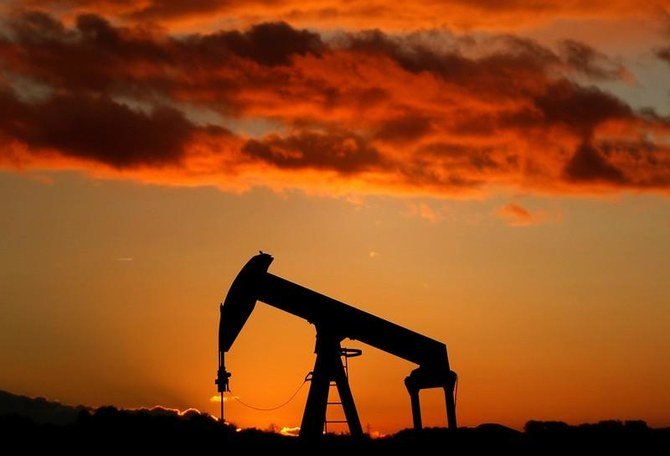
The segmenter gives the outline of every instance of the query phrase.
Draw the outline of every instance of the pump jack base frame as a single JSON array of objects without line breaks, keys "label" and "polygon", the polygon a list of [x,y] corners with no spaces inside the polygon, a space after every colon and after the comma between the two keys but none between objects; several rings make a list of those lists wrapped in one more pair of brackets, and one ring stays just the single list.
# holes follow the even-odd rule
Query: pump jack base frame
[{"label": "pump jack base frame", "polygon": [[[326,418],[328,399],[331,382],[334,382],[337,387],[350,435],[355,438],[363,437],[363,431],[349,383],[347,375],[341,359],[343,351],[341,344],[342,338],[317,329],[316,345],[315,352],[317,356],[311,378],[311,383],[300,429],[300,437],[309,440],[315,440],[323,435]],[[419,368],[413,371],[405,380],[405,385],[410,396],[414,430],[422,430],[422,421],[419,394],[421,389],[434,388],[440,388],[444,389],[448,425],[450,429],[457,429],[456,410],[454,391],[457,378],[455,373],[450,370],[443,372],[434,372]]]},{"label": "pump jack base frame", "polygon": [[355,438],[363,437],[363,431],[345,370],[341,360],[342,352],[341,342],[342,338],[317,330],[316,347],[315,351],[317,355],[311,379],[311,383],[300,429],[300,437],[309,440],[316,440],[323,434],[327,408],[329,391],[331,382],[335,382],[349,428],[350,435]]}]

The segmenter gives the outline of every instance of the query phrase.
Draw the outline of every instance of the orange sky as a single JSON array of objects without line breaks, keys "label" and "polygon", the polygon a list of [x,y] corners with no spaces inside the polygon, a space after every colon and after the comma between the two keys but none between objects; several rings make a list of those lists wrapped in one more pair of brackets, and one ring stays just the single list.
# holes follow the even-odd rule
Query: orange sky
[{"label": "orange sky", "polygon": [[[217,305],[240,266],[259,248],[275,255],[274,272],[448,343],[454,369],[462,376],[458,413],[466,426],[493,420],[521,427],[527,419],[594,420],[608,418],[643,418],[656,425],[670,425],[668,342],[667,283],[670,167],[670,6],[665,2],[600,1],[416,2],[398,9],[385,2],[275,1],[232,2],[208,0],[186,2],[65,0],[48,3],[28,0],[3,3],[0,27],[0,171],[2,221],[0,389],[90,404],[192,406],[213,411]],[[230,356],[234,392],[249,402],[270,406],[289,394],[313,364],[312,327],[260,305]],[[402,379],[413,367],[370,350],[354,361],[352,383],[364,424],[385,433],[410,425]],[[267,416],[230,404],[230,418],[245,426],[297,426],[306,391],[288,407]],[[426,422],[442,423],[439,396],[430,392]]]}]

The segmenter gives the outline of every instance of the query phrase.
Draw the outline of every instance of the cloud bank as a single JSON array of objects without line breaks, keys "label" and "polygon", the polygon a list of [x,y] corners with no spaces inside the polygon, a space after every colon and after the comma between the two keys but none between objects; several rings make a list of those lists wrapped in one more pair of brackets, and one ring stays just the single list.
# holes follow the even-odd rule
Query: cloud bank
[{"label": "cloud bank", "polygon": [[[665,192],[670,188],[670,119],[650,109],[637,110],[596,84],[605,83],[631,84],[631,73],[617,60],[581,42],[568,40],[551,49],[534,41],[509,34],[453,35],[444,30],[394,34],[376,30],[319,33],[280,22],[259,22],[244,28],[197,34],[176,34],[139,19],[180,17],[230,6],[229,2],[144,2],[139,10],[134,2],[71,1],[71,19],[39,11],[14,11],[0,25],[0,166],[6,169],[76,169],[98,176],[174,185],[213,185],[226,190],[241,190],[260,185],[277,189],[298,188],[313,192],[451,195],[466,195],[506,189],[539,193],[589,193],[627,190]],[[107,8],[127,20],[114,22],[100,14]],[[85,6],[99,13],[74,14]],[[626,11],[627,1],[616,7]]]}]

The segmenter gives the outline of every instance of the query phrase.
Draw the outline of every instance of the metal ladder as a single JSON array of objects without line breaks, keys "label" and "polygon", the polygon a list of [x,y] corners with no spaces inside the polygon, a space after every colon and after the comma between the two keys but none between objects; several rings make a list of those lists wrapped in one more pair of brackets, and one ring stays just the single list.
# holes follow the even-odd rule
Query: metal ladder
[{"label": "metal ladder", "polygon": [[[358,349],[348,348],[342,347],[340,354],[342,361],[346,377],[349,378],[348,361],[349,358],[357,357],[362,355],[362,350]],[[347,424],[347,420],[329,420],[327,412],[326,413],[326,418],[324,422],[324,433],[328,433],[328,424]],[[327,401],[327,407],[335,405],[335,406],[340,405],[338,406],[342,407],[342,403],[340,399],[337,401]],[[335,381],[329,381],[329,392],[332,387],[337,386]],[[330,397],[330,391],[329,394]],[[339,393],[338,396],[339,399]]]}]

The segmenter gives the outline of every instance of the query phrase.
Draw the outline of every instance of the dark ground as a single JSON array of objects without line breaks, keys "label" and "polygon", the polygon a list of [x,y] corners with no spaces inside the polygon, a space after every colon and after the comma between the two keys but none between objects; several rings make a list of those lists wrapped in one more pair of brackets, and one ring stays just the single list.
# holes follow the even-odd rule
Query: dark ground
[{"label": "dark ground", "polygon": [[193,411],[182,415],[163,409],[141,410],[119,410],[113,407],[103,407],[94,410],[83,407],[69,407],[58,403],[0,392],[0,450],[16,446],[20,454],[36,450],[73,454],[170,452],[181,451],[191,454],[202,451],[232,454],[302,453],[329,454],[348,452],[375,454],[405,452],[409,454],[527,454],[531,455],[558,454],[651,454],[670,455],[670,428],[651,429],[642,421],[604,421],[599,423],[571,426],[561,422],[528,421],[523,433],[494,423],[451,431],[441,428],[426,429],[420,432],[405,430],[389,437],[356,441],[344,436],[327,435],[318,443],[308,445],[295,438],[252,429],[237,432],[235,427],[220,424],[208,415]]}]

